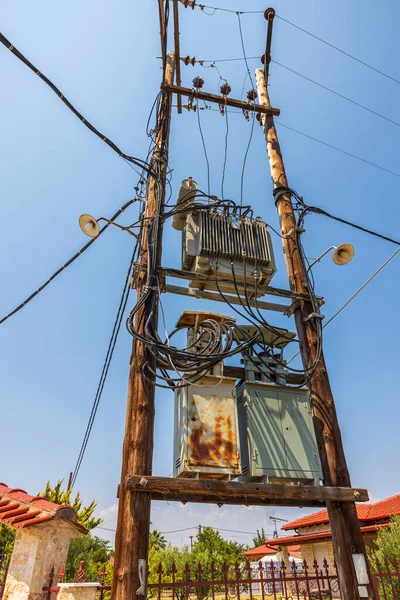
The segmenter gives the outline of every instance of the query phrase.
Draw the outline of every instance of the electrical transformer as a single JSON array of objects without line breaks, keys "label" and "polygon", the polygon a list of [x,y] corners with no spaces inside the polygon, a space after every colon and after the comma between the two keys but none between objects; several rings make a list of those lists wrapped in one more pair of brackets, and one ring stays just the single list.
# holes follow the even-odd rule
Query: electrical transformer
[{"label": "electrical transformer", "polygon": [[191,205],[194,201],[198,185],[190,179],[183,181],[177,203],[178,212],[173,221],[173,226],[182,232],[182,270],[208,276],[208,280],[194,279],[190,281],[190,287],[235,294],[239,293],[260,297],[266,293],[266,289],[276,269],[271,238],[267,225],[260,218],[250,219],[244,216],[223,211],[218,213],[215,209],[207,210],[206,204],[203,208],[195,207],[191,210]]},{"label": "electrical transformer", "polygon": [[179,477],[206,479],[223,479],[228,480],[236,478],[241,473],[235,385],[236,379],[224,377],[207,376],[202,379],[202,385],[190,385],[186,387],[178,387],[175,391],[175,411],[174,476]]},{"label": "electrical transformer", "polygon": [[[182,385],[178,385],[175,390],[174,441],[174,477],[180,477],[206,479],[222,479],[229,480],[237,477],[241,472],[236,397],[236,379],[223,376],[223,363],[219,362],[214,365],[195,383],[185,385],[187,381],[184,374]],[[235,323],[234,319],[214,313],[201,311],[184,311],[176,324],[177,328],[188,327],[187,336],[187,345],[193,355],[206,352],[209,340],[207,336],[197,335],[203,321],[211,319],[216,322]]]},{"label": "electrical transformer", "polygon": [[237,387],[237,404],[240,436],[242,475],[240,479],[244,481],[264,481],[272,483],[313,483],[318,485],[322,476],[309,402],[308,389],[294,389],[261,381],[244,381]]}]

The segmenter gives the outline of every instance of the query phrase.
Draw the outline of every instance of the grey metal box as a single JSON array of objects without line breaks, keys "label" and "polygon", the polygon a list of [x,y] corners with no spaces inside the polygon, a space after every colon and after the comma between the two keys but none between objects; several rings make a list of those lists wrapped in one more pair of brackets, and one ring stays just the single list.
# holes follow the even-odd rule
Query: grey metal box
[{"label": "grey metal box", "polygon": [[241,474],[236,399],[235,379],[224,377],[221,383],[221,377],[207,376],[202,379],[203,385],[190,385],[186,387],[178,387],[175,391],[175,408],[174,465],[174,476],[179,477],[207,479],[233,479]]},{"label": "grey metal box", "polygon": [[[266,293],[266,289],[276,269],[272,244],[270,233],[265,223],[258,219],[248,219],[225,214],[219,214],[205,211],[201,211],[196,213],[188,214],[182,234],[182,269],[198,274],[209,276],[209,281],[200,282],[194,278],[190,283],[190,287],[224,292],[236,294],[236,286],[242,293],[246,290],[259,297]],[[218,285],[214,282],[216,278],[220,279]]]},{"label": "grey metal box", "polygon": [[317,482],[322,476],[314,430],[309,404],[308,389],[292,389],[262,382],[245,381],[237,387],[238,414],[241,450],[242,475],[241,480],[246,481],[262,480],[272,482]]}]

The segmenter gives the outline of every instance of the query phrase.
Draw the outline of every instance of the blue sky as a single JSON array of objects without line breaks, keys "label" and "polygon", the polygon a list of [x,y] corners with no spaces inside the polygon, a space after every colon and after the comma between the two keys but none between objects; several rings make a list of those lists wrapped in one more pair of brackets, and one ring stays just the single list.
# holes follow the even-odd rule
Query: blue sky
[{"label": "blue sky", "polygon": [[[0,394],[2,406],[2,438],[1,481],[34,493],[73,470],[96,389],[132,248],[132,238],[114,227],[103,236],[36,299],[0,328]],[[133,195],[137,177],[132,169],[80,123],[47,86],[2,46],[0,50],[1,87],[0,92],[0,192],[2,200],[2,234],[0,238],[0,315],[6,314],[40,285],[87,241],[77,225],[80,213],[110,216]],[[0,6],[1,30],[10,41],[48,76],[89,120],[127,153],[144,159],[149,144],[145,129],[149,111],[161,83],[157,1],[97,0],[58,2],[13,0]],[[353,485],[368,488],[373,498],[381,498],[400,492],[398,457],[400,449],[397,388],[399,257],[325,330],[325,351]],[[398,239],[397,177],[319,144],[284,127],[278,128],[290,185],[310,203]],[[271,65],[270,101],[282,111],[277,121],[393,171],[400,172],[398,127],[349,103],[278,66]],[[396,44],[400,7],[394,0],[380,3],[379,16],[372,0],[294,3],[276,0],[276,13],[400,80]],[[400,86],[276,18],[274,26],[273,59],[397,121]],[[86,502],[95,497],[109,529],[114,529],[131,338],[123,327],[77,486]],[[328,246],[350,241],[357,248],[353,263],[340,269],[327,257],[314,269],[318,294],[325,296],[324,314],[331,316],[394,250],[394,246],[323,218],[309,217],[304,242],[308,256],[319,256]],[[251,532],[262,526],[271,531],[267,517],[273,514],[291,519],[301,511],[209,507],[154,503],[152,524],[163,532],[200,524]],[[220,12],[210,16],[181,7],[181,52],[202,60],[241,57],[237,15]],[[173,115],[170,152],[174,199],[182,179],[190,175],[205,189],[208,177],[195,114]],[[246,167],[244,201],[274,227],[278,227],[262,130],[256,125]],[[172,470],[173,395],[166,390],[158,391],[153,473],[168,476]],[[229,111],[229,142],[225,196],[240,199],[240,173],[252,123]],[[224,151],[225,121],[218,112],[200,112],[211,168],[212,191],[219,195]],[[241,16],[246,52],[250,57],[263,55],[266,23],[260,14]],[[165,295],[162,299],[170,331],[182,310],[216,310],[229,314],[221,305]],[[243,61],[217,63],[222,76],[230,81],[233,97],[241,97],[246,71]],[[167,224],[164,235],[163,262],[165,266],[180,266],[180,236]],[[197,73],[205,79],[205,89],[217,93],[219,82],[217,70],[182,66],[183,84],[189,86]],[[262,0],[237,1],[214,0],[220,8],[265,10]],[[279,238],[273,238],[278,268],[273,283],[284,288],[287,282]],[[190,532],[168,535],[173,543],[187,543]],[[137,212],[134,206],[120,222],[134,222]],[[271,314],[276,324],[294,327],[282,316]],[[232,534],[233,539],[249,542],[252,535]],[[250,60],[251,77],[260,60]]]}]

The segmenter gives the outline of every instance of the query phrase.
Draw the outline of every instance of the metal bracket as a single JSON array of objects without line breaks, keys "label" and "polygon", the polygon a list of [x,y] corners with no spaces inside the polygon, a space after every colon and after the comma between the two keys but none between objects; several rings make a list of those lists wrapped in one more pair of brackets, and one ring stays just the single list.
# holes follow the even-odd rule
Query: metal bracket
[{"label": "metal bracket", "polygon": [[306,317],[302,320],[305,322],[306,322],[312,319],[318,319],[322,321],[325,317],[323,314],[314,312],[312,313],[311,313]]},{"label": "metal bracket", "polygon": [[147,564],[146,559],[139,559],[138,562],[138,572],[140,584],[140,586],[136,593],[137,596],[141,595],[145,596],[146,594],[147,572]]}]

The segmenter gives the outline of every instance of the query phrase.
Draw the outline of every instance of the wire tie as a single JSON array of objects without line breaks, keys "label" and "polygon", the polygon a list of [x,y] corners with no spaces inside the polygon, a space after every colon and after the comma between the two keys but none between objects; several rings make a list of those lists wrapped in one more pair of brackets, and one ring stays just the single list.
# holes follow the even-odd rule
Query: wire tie
[{"label": "wire tie", "polygon": [[10,46],[8,49],[11,51],[15,48],[13,47],[15,46],[11,45]]},{"label": "wire tie", "polygon": [[86,121],[86,120],[83,116],[82,118],[82,122],[85,123]]},{"label": "wire tie", "polygon": [[41,74],[42,73],[38,70],[36,73],[36,75],[40,76]]}]

